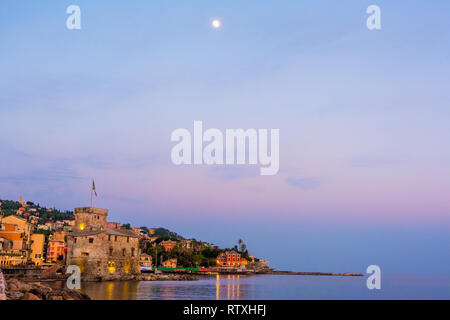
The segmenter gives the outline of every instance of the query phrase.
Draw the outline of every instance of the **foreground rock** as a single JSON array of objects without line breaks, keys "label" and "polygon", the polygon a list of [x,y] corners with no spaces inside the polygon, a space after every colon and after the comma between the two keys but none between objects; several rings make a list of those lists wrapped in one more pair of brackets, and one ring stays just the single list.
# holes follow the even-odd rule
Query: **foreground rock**
[{"label": "foreground rock", "polygon": [[7,280],[6,295],[7,299],[12,300],[90,300],[90,297],[78,290],[72,290],[65,288],[59,288],[53,287],[39,283],[26,283],[15,278]]}]

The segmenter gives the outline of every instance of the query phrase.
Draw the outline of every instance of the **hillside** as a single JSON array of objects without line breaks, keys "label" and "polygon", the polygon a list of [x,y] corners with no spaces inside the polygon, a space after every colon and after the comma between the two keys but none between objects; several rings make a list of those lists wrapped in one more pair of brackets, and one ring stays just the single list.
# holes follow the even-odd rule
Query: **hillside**
[{"label": "hillside", "polygon": [[37,216],[39,219],[39,224],[43,224],[48,221],[54,222],[60,220],[74,220],[74,215],[72,211],[62,211],[52,208],[41,207],[39,204],[35,204],[29,201],[21,203],[17,201],[5,200],[0,200],[0,211],[6,216],[17,214],[19,210],[22,210],[19,215],[26,217],[29,216]]}]

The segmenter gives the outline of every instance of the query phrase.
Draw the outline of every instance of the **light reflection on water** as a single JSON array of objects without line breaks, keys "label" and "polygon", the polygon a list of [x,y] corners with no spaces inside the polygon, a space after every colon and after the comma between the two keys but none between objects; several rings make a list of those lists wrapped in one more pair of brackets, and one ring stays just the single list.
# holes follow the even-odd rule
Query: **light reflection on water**
[{"label": "light reflection on water", "polygon": [[211,277],[203,277],[196,281],[115,281],[82,283],[82,291],[86,293],[92,298],[98,300],[172,300],[183,299],[187,300],[194,299],[202,300],[271,299],[450,299],[450,277],[431,277],[427,278],[405,277],[384,277],[382,283],[382,290],[368,290],[366,286],[366,277],[338,277],[316,276],[292,276],[274,275],[252,276],[248,277],[235,275],[219,275]]},{"label": "light reflection on water", "polygon": [[220,276],[218,275],[214,277],[203,277],[196,281],[116,281],[94,282],[86,282],[82,284],[82,291],[86,293],[92,298],[96,300],[137,300],[170,299],[225,299],[229,300],[250,298],[244,294],[252,291],[251,284],[244,284],[242,289],[241,281],[242,277],[238,275],[230,275]]}]

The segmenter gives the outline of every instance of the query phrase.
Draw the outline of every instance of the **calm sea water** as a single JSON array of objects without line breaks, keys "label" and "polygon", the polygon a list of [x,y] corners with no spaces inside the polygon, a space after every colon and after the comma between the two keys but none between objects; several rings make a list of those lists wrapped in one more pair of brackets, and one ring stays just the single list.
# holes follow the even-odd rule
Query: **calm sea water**
[{"label": "calm sea water", "polygon": [[107,300],[141,300],[174,299],[226,300],[235,299],[284,299],[288,300],[297,299],[450,299],[450,276],[431,277],[425,276],[383,276],[381,290],[368,290],[366,286],[366,277],[299,276],[287,275],[259,275],[250,277],[234,276],[226,276],[202,278],[197,281],[129,281],[91,282],[82,284],[82,290],[94,299]]}]

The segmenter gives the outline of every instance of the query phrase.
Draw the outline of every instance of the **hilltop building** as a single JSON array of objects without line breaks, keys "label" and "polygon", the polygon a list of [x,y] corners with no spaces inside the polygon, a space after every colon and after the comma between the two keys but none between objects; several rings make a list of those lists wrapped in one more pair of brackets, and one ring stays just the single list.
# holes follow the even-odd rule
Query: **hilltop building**
[{"label": "hilltop building", "polygon": [[130,230],[114,229],[107,228],[107,220],[108,210],[91,207],[86,207],[82,208],[75,208],[75,224],[72,231],[67,234],[67,257],[66,261],[67,265],[79,265],[83,277],[102,277],[111,278],[118,277],[129,274],[140,274],[140,267],[139,236]]},{"label": "hilltop building", "polygon": [[231,251],[227,251],[223,253],[220,254],[217,259],[217,265],[219,266],[238,267],[241,265],[241,258],[240,254],[233,250]]},{"label": "hilltop building", "polygon": [[160,244],[163,246],[165,251],[169,251],[173,249],[177,243],[176,241],[168,240],[164,241],[163,240]]},{"label": "hilltop building", "polygon": [[185,239],[181,240],[181,247],[187,249],[192,249],[193,247],[193,240],[191,239]]}]

